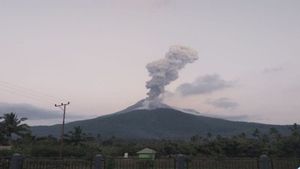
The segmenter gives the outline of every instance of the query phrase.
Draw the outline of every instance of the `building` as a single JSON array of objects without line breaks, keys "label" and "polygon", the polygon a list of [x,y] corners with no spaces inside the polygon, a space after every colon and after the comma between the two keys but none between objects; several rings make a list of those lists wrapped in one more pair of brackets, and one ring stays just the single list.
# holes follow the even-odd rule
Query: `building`
[{"label": "building", "polygon": [[12,146],[4,146],[0,145],[0,151],[3,150],[11,150],[12,148]]},{"label": "building", "polygon": [[140,159],[155,159],[156,151],[149,148],[145,148],[137,152],[139,160]]}]

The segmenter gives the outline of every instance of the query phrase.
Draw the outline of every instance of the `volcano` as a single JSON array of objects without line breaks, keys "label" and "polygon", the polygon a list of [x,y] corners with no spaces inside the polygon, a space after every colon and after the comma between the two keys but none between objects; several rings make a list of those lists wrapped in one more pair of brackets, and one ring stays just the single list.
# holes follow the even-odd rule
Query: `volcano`
[{"label": "volcano", "polygon": [[[182,111],[162,103],[155,105],[158,107],[148,107],[144,99],[121,111],[109,115],[101,116],[97,118],[71,122],[66,124],[65,128],[67,132],[80,125],[84,132],[88,133],[94,136],[99,134],[104,138],[106,138],[114,136],[119,138],[134,139],[186,139],[196,135],[204,136],[208,133],[215,135],[229,136],[244,133],[248,134],[253,133],[254,129],[259,129],[262,133],[267,132],[273,127],[283,133],[288,131],[288,126],[272,125],[244,122],[231,121],[223,119],[203,116],[189,113]],[[61,130],[61,125],[54,125],[50,126],[36,126],[32,127],[33,134],[39,136],[45,136],[49,135],[58,136]]]},{"label": "volcano", "polygon": [[174,108],[170,106],[159,101],[154,101],[156,102],[150,101],[146,100],[148,99],[144,99],[137,102],[137,103],[131,106],[130,106],[123,110],[117,113],[124,113],[136,110],[152,110],[161,108],[170,109],[174,109]]}]

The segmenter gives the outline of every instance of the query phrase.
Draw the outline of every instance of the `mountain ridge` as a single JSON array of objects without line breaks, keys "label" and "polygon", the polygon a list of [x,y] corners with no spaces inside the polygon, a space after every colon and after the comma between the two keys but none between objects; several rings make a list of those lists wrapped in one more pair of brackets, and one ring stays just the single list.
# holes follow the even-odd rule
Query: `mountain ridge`
[{"label": "mountain ridge", "polygon": [[[190,114],[177,110],[169,108],[158,108],[149,110],[143,109],[132,110],[121,113],[116,113],[98,117],[93,119],[83,120],[67,123],[64,130],[67,132],[77,126],[81,126],[84,132],[88,133],[94,136],[99,134],[103,137],[111,137],[113,136],[122,138],[133,139],[183,139],[188,138],[194,135],[199,135],[204,136],[208,133],[215,135],[230,136],[242,133],[243,132],[251,135],[256,128],[265,133],[269,131],[269,129],[273,127],[277,129],[282,133],[286,133],[289,127],[282,125],[272,125],[248,122],[242,122],[232,121],[216,118]],[[61,125],[48,126],[38,126],[32,127],[33,134],[40,136],[45,136],[49,135],[58,136]]]}]

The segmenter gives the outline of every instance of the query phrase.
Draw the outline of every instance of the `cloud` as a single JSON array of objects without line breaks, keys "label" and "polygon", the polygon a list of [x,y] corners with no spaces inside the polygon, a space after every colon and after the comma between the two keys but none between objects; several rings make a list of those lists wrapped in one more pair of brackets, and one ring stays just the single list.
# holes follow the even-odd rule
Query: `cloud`
[{"label": "cloud", "polygon": [[157,8],[161,8],[170,6],[173,2],[172,0],[154,0],[150,1],[152,7]]},{"label": "cloud", "polygon": [[238,115],[234,116],[222,116],[223,119],[234,121],[251,121],[252,119],[252,117],[248,115]]},{"label": "cloud", "polygon": [[232,82],[223,80],[219,75],[215,74],[211,75],[207,75],[199,77],[193,82],[191,83],[187,83],[181,84],[178,88],[175,90],[183,96],[195,95],[212,93],[213,92],[227,88],[233,87],[234,83]]},{"label": "cloud", "polygon": [[[4,115],[2,114],[13,112],[17,114],[19,118],[20,117],[25,117],[29,119],[27,120],[35,120],[54,119],[59,119],[62,117],[62,113],[61,111],[57,111],[49,110],[33,106],[34,105],[26,104],[16,104],[4,103],[0,103],[0,116]],[[73,118],[72,114],[71,117],[68,114],[68,117]]]},{"label": "cloud", "polygon": [[236,121],[252,121],[252,120],[257,118],[252,116],[246,115],[223,115],[217,114],[219,115],[206,115],[208,116],[216,118],[227,119],[225,120]]},{"label": "cloud", "polygon": [[277,67],[270,67],[266,68],[261,72],[266,73],[270,73],[279,72],[284,70],[283,67],[279,66]]},{"label": "cloud", "polygon": [[233,109],[239,106],[240,105],[236,102],[235,102],[228,98],[222,97],[224,98],[220,98],[215,100],[208,100],[207,103],[217,108],[229,109]]}]

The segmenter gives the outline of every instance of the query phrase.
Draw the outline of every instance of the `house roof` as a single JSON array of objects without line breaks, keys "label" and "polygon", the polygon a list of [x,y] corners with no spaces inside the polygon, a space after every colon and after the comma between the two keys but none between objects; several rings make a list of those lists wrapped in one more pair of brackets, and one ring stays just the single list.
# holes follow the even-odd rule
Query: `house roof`
[{"label": "house roof", "polygon": [[156,152],[156,151],[149,148],[145,148],[137,152],[137,154],[155,154]]}]

